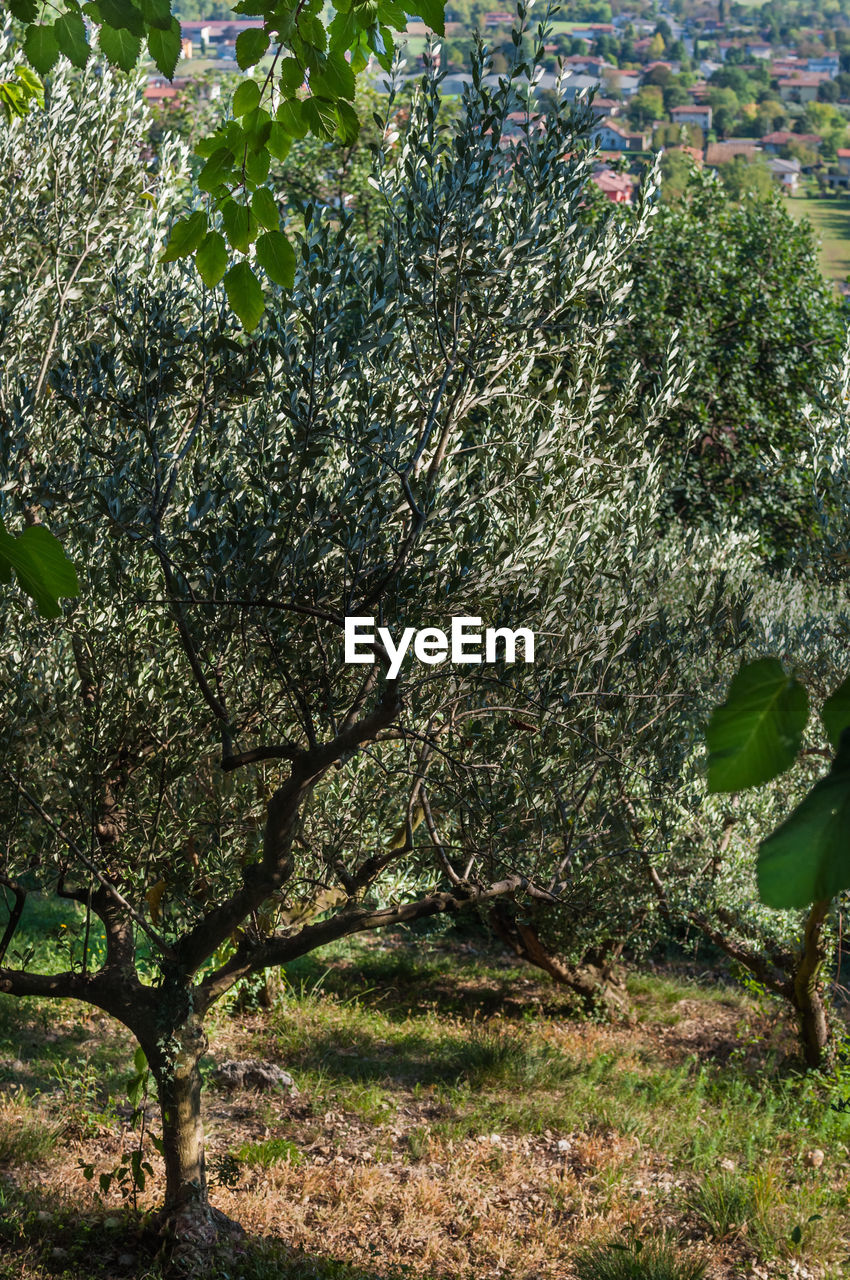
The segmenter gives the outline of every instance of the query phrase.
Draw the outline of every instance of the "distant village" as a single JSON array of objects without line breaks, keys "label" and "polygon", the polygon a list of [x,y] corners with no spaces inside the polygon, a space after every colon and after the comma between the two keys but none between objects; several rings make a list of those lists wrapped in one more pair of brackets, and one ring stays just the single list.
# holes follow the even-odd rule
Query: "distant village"
[{"label": "distant village", "polygon": [[[630,204],[649,155],[662,150],[669,165],[676,159],[719,170],[729,164],[755,166],[751,171],[793,196],[807,174],[825,191],[850,187],[850,28],[777,30],[776,21],[760,29],[760,10],[735,5],[729,17],[721,5],[684,16],[684,2],[677,0],[673,11],[611,12],[609,20],[555,22],[536,90],[539,99],[551,93],[572,102],[589,98],[595,122],[593,135],[599,150],[594,182],[611,201]],[[456,11],[448,6],[445,36],[437,51],[445,95],[459,94],[471,79],[469,67],[472,27],[479,28],[491,52],[494,77],[506,71],[513,50],[511,31],[516,19],[509,11]],[[199,59],[221,72],[236,72],[235,41],[241,31],[262,24],[259,20],[222,19],[182,20],[182,54],[187,74],[169,82],[152,75],[145,93],[151,102],[166,104],[184,90]],[[421,74],[426,55],[427,26],[413,16],[402,39],[409,77]],[[205,94],[216,97],[217,85],[207,75]],[[378,73],[373,81],[379,89],[386,75]]]}]

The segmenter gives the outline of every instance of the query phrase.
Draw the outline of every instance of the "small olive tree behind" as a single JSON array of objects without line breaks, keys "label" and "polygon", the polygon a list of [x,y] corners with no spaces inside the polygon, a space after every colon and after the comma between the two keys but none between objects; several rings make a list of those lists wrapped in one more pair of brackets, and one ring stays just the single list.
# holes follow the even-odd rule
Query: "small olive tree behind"
[{"label": "small olive tree behind", "polygon": [[[438,78],[424,84],[394,166],[384,173],[385,237],[367,252],[348,232],[313,218],[301,246],[296,284],[249,343],[232,328],[225,301],[174,266],[162,280],[118,282],[107,332],[90,333],[50,374],[50,393],[34,408],[26,396],[2,403],[0,502],[19,481],[24,439],[33,508],[48,511],[84,573],[83,594],[56,626],[36,625],[23,598],[1,601],[2,879],[12,907],[1,945],[0,990],[15,995],[82,999],[115,1015],[140,1042],[158,1086],[166,1180],[164,1222],[201,1246],[218,1230],[207,1200],[200,1098],[206,1011],[238,981],[345,936],[516,895],[548,895],[554,841],[568,841],[588,772],[609,759],[598,692],[612,663],[637,671],[675,588],[678,565],[654,546],[660,486],[652,436],[679,388],[668,374],[635,406],[636,375],[609,381],[611,339],[628,320],[626,264],[648,224],[643,207],[631,221],[587,216],[584,120],[553,112],[545,130],[507,130],[534,65],[520,66],[493,91],[482,85],[480,59],[456,129],[440,125]],[[459,616],[535,633],[535,662],[407,662],[391,675],[390,643],[377,640],[362,666],[344,662],[345,617],[371,617],[397,640],[404,627],[449,626]],[[15,928],[29,893],[54,894],[79,904],[67,969],[49,974],[15,955]],[[418,891],[398,894],[401,868]]]},{"label": "small olive tree behind", "polygon": [[[803,415],[805,447],[798,462],[812,478],[812,508],[819,537],[799,543],[794,574],[771,584],[749,652],[725,691],[725,701],[714,707],[707,727],[709,806],[724,815],[724,837],[712,867],[719,886],[710,885],[716,923],[693,917],[703,930],[756,976],[768,990],[789,1000],[797,1015],[805,1061],[814,1068],[828,1065],[835,1050],[825,989],[832,964],[840,966],[842,913],[850,886],[847,827],[850,822],[850,677],[847,673],[847,639],[850,629],[846,600],[846,566],[850,559],[849,446],[850,353],[846,348],[841,362],[830,370]],[[746,912],[731,911],[724,898],[730,873],[740,892],[741,872],[721,856],[740,833],[750,849],[748,878],[753,906]],[[771,940],[759,949],[759,936]]]},{"label": "small olive tree behind", "polygon": [[[783,1002],[797,1027],[798,1051],[808,1068],[825,1069],[834,1055],[836,1025],[830,987],[841,957],[842,879],[847,873],[844,815],[833,774],[824,772],[850,716],[846,677],[846,639],[850,626],[844,589],[824,578],[841,572],[839,559],[832,560],[830,542],[847,534],[838,494],[825,484],[824,457],[846,456],[846,423],[840,422],[846,384],[830,394],[829,414],[814,421],[815,452],[800,460],[820,494],[826,529],[821,543],[813,542],[794,576],[765,570],[758,538],[738,530],[693,535],[696,559],[709,581],[722,569],[726,601],[741,610],[733,644],[680,648],[679,681],[690,689],[690,699],[662,722],[663,741],[631,771],[620,770],[622,843],[631,847],[636,873],[655,908],[656,928],[681,941],[706,939],[733,961],[737,975]],[[819,820],[811,817],[811,796],[829,801]],[[808,697],[823,713],[808,716]],[[680,601],[688,595],[684,579],[679,585]],[[703,738],[708,724],[708,760]]]}]

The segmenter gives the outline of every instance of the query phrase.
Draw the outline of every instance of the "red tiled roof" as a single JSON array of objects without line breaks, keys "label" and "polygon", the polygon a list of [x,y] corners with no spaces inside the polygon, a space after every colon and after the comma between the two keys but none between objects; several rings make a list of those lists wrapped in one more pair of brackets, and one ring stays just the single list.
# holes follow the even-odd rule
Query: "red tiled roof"
[{"label": "red tiled roof", "polygon": [[709,143],[706,149],[705,160],[708,165],[729,162],[740,156],[750,160],[760,153],[754,141],[744,143],[728,142]]},{"label": "red tiled roof", "polygon": [[791,88],[798,87],[816,87],[825,81],[830,79],[829,74],[825,73],[800,73],[790,77],[779,79],[778,83],[780,88],[785,87]]},{"label": "red tiled roof", "polygon": [[613,191],[620,191],[630,195],[637,181],[628,174],[623,174],[608,170],[604,170],[592,175],[592,181],[602,190],[606,192]]},{"label": "red tiled roof", "polygon": [[794,141],[804,145],[816,145],[822,143],[822,136],[813,134],[798,134],[785,130],[779,130],[763,136],[760,141],[764,145],[787,145]]}]

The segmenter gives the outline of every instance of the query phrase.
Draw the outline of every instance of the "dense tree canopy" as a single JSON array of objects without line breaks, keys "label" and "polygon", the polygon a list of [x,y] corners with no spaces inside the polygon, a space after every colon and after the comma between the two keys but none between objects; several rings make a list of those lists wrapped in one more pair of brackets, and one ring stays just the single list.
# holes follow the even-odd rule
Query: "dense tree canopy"
[{"label": "dense tree canopy", "polygon": [[722,526],[731,519],[757,532],[766,557],[780,558],[814,533],[810,474],[802,463],[809,444],[803,409],[815,394],[824,370],[841,350],[844,328],[840,310],[819,271],[811,229],[790,219],[779,198],[731,200],[718,178],[693,172],[677,203],[664,205],[655,218],[649,250],[636,258],[634,296],[636,318],[623,349],[625,360],[639,352],[652,369],[673,328],[678,331],[683,360],[689,371],[689,391],[664,428],[677,472],[672,475],[671,507],[682,519]]},{"label": "dense tree canopy", "polygon": [[[111,276],[114,270],[130,275],[144,270],[138,233],[144,232],[146,253],[155,253],[177,206],[180,178],[186,169],[186,157],[172,139],[159,150],[156,171],[141,164],[145,143],[145,121],[136,107],[140,87],[102,66],[77,73],[66,63],[52,74],[41,109],[0,130],[0,163],[6,178],[0,210],[0,252],[4,263],[0,294],[0,327],[6,360],[0,376],[0,404],[22,422],[36,416],[47,391],[47,376],[52,364],[81,334],[95,333],[112,297]],[[34,598],[43,614],[56,615],[59,597],[75,596],[80,586],[74,569],[50,531],[49,509],[37,519],[30,505],[36,460],[23,453],[12,500],[0,526],[0,581],[8,581],[13,569],[19,585]],[[21,56],[5,35],[0,38],[0,56],[7,81],[21,68]]]},{"label": "dense tree canopy", "polygon": [[[205,1009],[238,980],[343,935],[513,895],[553,898],[591,851],[591,821],[605,825],[602,800],[589,805],[588,838],[581,834],[583,800],[678,669],[677,645],[661,638],[699,636],[724,607],[698,573],[689,599],[677,605],[683,555],[658,549],[658,424],[681,393],[673,367],[660,362],[655,388],[638,398],[638,369],[611,386],[612,340],[627,322],[628,270],[649,218],[597,214],[586,199],[591,168],[566,109],[550,115],[546,131],[504,138],[527,68],[492,92],[476,84],[453,131],[444,124],[433,78],[413,109],[397,154],[378,179],[387,212],[383,239],[360,249],[349,223],[313,216],[301,245],[295,285],[251,342],[237,341],[224,298],[176,264],[160,281],[145,278],[157,217],[142,218],[110,283],[111,302],[71,313],[43,396],[34,393],[51,339],[32,304],[34,353],[3,413],[3,500],[26,474],[32,508],[48,512],[82,569],[82,596],[55,628],[38,627],[14,595],[2,604],[4,883],[16,900],[49,891],[81,904],[66,972],[43,974],[12,965],[0,971],[4,991],[85,998],[121,1018],[141,1042],[159,1086],[171,1221],[207,1213],[198,1099]],[[391,633],[472,616],[486,625],[530,628],[537,638],[536,663],[408,664],[391,671],[386,642],[373,644],[376,665],[346,666],[342,642],[344,616],[373,617]],[[114,119],[112,82],[106,76],[87,97]],[[670,684],[666,701],[684,700],[687,691]],[[16,123],[26,133],[58,118]]]}]

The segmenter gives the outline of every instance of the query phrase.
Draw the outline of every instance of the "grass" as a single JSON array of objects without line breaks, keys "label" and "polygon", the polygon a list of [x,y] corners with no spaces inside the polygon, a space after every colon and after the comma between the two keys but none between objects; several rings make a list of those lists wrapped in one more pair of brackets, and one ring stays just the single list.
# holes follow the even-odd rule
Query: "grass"
[{"label": "grass", "polygon": [[249,1167],[269,1168],[273,1165],[283,1162],[294,1164],[303,1163],[304,1157],[297,1147],[292,1141],[282,1138],[276,1138],[258,1142],[245,1142],[234,1154],[236,1159]]},{"label": "grass", "polygon": [[[813,1274],[847,1256],[850,1115],[831,1106],[848,1086],[800,1077],[784,1055],[790,1041],[777,1009],[714,979],[702,982],[669,969],[630,977],[634,1022],[610,1027],[575,1019],[572,1003],[546,980],[470,939],[423,934],[341,945],[289,967],[270,1011],[230,1001],[210,1021],[210,1060],[254,1056],[282,1064],[295,1076],[299,1094],[229,1094],[207,1087],[205,1119],[210,1167],[234,1175],[216,1179],[213,1202],[249,1230],[248,1253],[220,1265],[221,1280],[401,1280],[489,1280],[508,1275],[524,1280],[674,1279],[749,1273],[752,1263],[796,1259]],[[116,1023],[80,1006],[0,999],[0,1089],[5,1090],[0,1133],[0,1280],[99,1279],[159,1274],[144,1216],[129,1215],[113,1193],[99,1205],[78,1167],[81,1160],[108,1171],[131,1143],[125,1091],[133,1047]],[[153,1206],[161,1192],[161,1161],[150,1152],[156,1175],[141,1204]],[[827,1153],[822,1167],[811,1168],[805,1156],[815,1146]]]},{"label": "grass", "polygon": [[722,1170],[706,1177],[686,1199],[686,1205],[696,1220],[704,1224],[713,1239],[723,1241],[745,1238],[748,1244],[755,1247],[761,1259],[766,1260],[808,1252],[817,1255],[828,1243],[828,1227],[824,1228],[825,1217],[818,1211],[818,1198],[812,1187],[799,1183],[794,1187],[783,1186],[775,1170],[768,1168],[751,1171],[731,1169]]},{"label": "grass", "polygon": [[575,1261],[577,1280],[703,1280],[707,1267],[705,1260],[698,1256],[687,1256],[682,1249],[664,1238],[646,1241],[635,1239],[620,1243],[594,1245],[580,1252]]},{"label": "grass", "polygon": [[62,1124],[45,1124],[43,1116],[31,1105],[24,1094],[14,1098],[0,1098],[0,1166],[6,1165],[25,1166],[46,1161],[52,1154],[63,1128]]},{"label": "grass", "polygon": [[761,1174],[749,1175],[732,1170],[725,1170],[706,1177],[685,1202],[696,1218],[706,1225],[714,1238],[722,1240],[744,1231],[761,1243],[771,1238],[768,1215],[773,1189],[772,1179]]},{"label": "grass", "polygon": [[[335,989],[347,966],[343,961],[333,979],[307,997],[299,993],[283,996],[250,1045],[253,1053],[268,1053],[271,1040],[275,1059],[285,1062],[307,1092],[322,1088],[340,1104],[369,1120],[381,1120],[403,1088],[434,1099],[441,1113],[432,1126],[440,1138],[457,1140],[498,1129],[517,1134],[581,1128],[603,1134],[612,1130],[664,1148],[698,1169],[711,1168],[722,1156],[749,1159],[778,1141],[790,1156],[802,1158],[805,1146],[828,1141],[849,1126],[846,1118],[823,1107],[814,1086],[778,1074],[768,1090],[747,1069],[720,1069],[693,1056],[661,1064],[639,1039],[618,1038],[589,1056],[570,1028],[565,1034],[557,1019],[542,1018],[531,1030],[523,1020],[475,1017],[489,994],[484,972],[479,971],[479,1005],[472,1004],[468,1017],[433,1007],[425,980],[413,987],[384,987],[357,999],[338,1000]],[[694,987],[662,978],[648,998],[649,979],[632,985],[642,999],[638,1006],[644,1026],[677,1025],[670,1011],[694,994]],[[731,1000],[728,988],[707,992],[703,1003],[744,1020],[745,1000]],[[386,960],[379,956],[373,968],[368,959],[359,964],[359,977],[372,979]],[[422,976],[439,986],[443,970],[425,962]],[[408,958],[399,961],[405,978]]]},{"label": "grass", "polygon": [[829,280],[844,281],[850,273],[850,196],[843,195],[821,196],[809,192],[788,199],[788,209],[791,216],[798,220],[804,217],[808,218],[820,240],[820,259],[822,272]]}]

